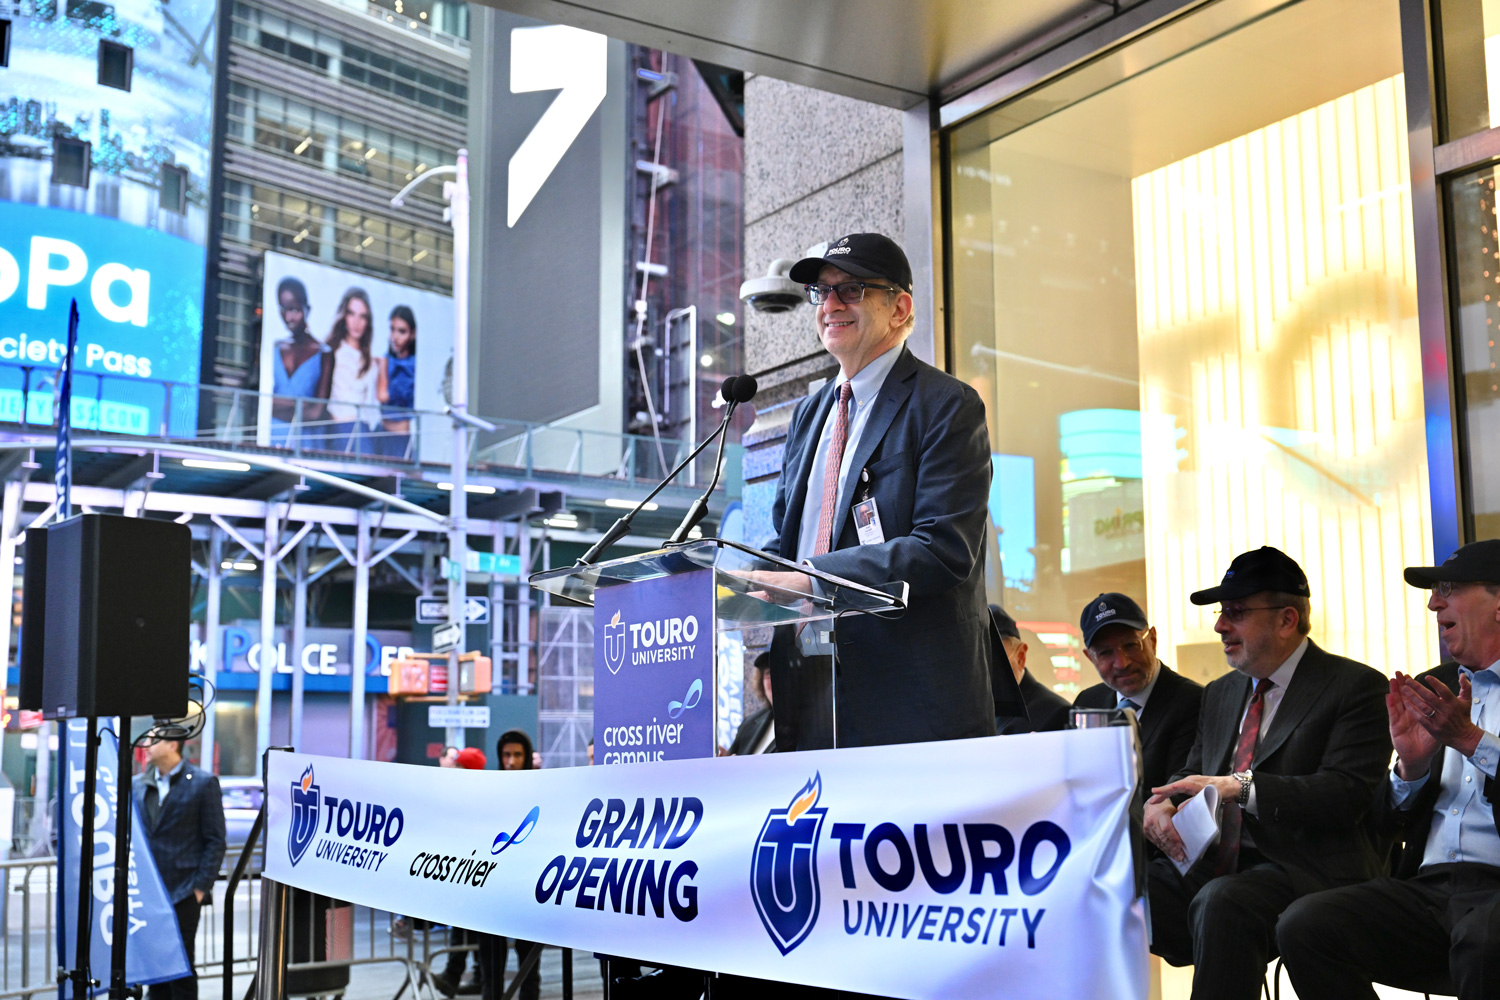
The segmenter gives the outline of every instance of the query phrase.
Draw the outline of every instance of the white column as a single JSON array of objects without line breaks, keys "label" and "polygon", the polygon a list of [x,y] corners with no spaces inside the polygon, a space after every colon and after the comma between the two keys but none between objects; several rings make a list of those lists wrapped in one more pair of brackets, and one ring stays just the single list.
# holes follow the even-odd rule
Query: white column
[{"label": "white column", "polygon": [[297,544],[294,567],[294,598],[289,649],[292,671],[289,744],[298,750],[304,750],[302,741],[305,677],[303,650],[305,638],[307,603],[307,550],[308,542],[305,538]]},{"label": "white column", "polygon": [[366,637],[367,633],[370,547],[370,536],[367,512],[359,510],[356,521],[355,576],[353,611],[353,629],[351,658],[350,733],[349,755],[351,759],[363,759],[365,745],[365,680],[367,665]]},{"label": "white column", "polygon": [[[223,533],[217,525],[210,523],[209,528],[209,545],[204,639],[205,659],[203,675],[206,682],[206,693],[217,689],[217,674],[222,652],[222,627],[220,623],[222,590]],[[216,715],[218,699],[214,696],[213,703],[206,709],[201,741],[201,752],[199,766],[213,773],[214,747],[216,736]]]},{"label": "white column", "polygon": [[279,542],[279,528],[275,505],[268,502],[262,550],[262,584],[256,720],[257,726],[257,769],[270,743],[273,684],[278,662],[274,633],[274,623],[277,574],[275,555]]}]

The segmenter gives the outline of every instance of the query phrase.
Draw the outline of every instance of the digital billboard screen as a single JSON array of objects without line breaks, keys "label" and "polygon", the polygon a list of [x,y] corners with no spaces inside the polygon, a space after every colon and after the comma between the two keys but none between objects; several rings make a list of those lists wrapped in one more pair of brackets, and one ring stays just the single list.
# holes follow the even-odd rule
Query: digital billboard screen
[{"label": "digital billboard screen", "polygon": [[[202,343],[207,201],[211,165],[215,0],[0,0],[0,16],[11,21],[10,55],[0,91],[0,420],[52,423],[51,381],[61,361],[70,300],[78,299],[81,323],[73,417],[76,427],[132,434],[194,434]],[[127,76],[111,87],[102,82],[123,64],[105,57],[128,53]],[[57,162],[58,150],[77,155],[73,164]]]},{"label": "digital billboard screen", "polygon": [[449,422],[434,417],[448,402],[453,338],[452,298],[279,252],[266,252],[264,262],[260,383],[263,393],[259,414],[259,441],[264,445],[429,461],[447,461],[451,446]]}]

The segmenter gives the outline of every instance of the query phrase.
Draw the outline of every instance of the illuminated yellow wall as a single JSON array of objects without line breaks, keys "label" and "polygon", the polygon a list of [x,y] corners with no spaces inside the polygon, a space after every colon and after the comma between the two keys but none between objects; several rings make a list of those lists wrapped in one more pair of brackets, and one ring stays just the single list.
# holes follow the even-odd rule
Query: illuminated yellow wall
[{"label": "illuminated yellow wall", "polygon": [[1192,607],[1187,594],[1217,581],[1235,553],[1266,543],[1285,549],[1307,569],[1313,594],[1314,639],[1385,671],[1423,669],[1436,649],[1435,628],[1418,595],[1400,579],[1403,566],[1431,563],[1432,553],[1402,81],[1395,76],[1138,177],[1132,181],[1141,391],[1148,611],[1169,661],[1184,644],[1215,642],[1212,610]]}]

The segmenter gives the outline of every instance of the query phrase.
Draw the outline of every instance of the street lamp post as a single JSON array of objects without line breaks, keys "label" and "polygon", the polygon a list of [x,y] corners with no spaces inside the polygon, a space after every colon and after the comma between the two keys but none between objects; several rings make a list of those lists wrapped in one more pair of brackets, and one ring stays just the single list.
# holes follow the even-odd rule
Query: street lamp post
[{"label": "street lamp post", "polygon": [[[449,567],[447,590],[450,627],[456,624],[463,636],[466,629],[466,582],[467,522],[466,483],[469,427],[494,427],[468,415],[468,326],[469,198],[467,149],[459,149],[454,166],[440,166],[424,172],[406,185],[391,201],[393,208],[402,206],[407,195],[420,184],[435,177],[453,175],[443,183],[443,196],[449,207],[444,211],[453,228],[453,299],[454,311],[450,415],[453,424],[450,511],[448,526]],[[447,705],[458,705],[459,651],[456,647],[448,656]],[[445,729],[445,745],[464,747],[464,728],[451,726]]]}]

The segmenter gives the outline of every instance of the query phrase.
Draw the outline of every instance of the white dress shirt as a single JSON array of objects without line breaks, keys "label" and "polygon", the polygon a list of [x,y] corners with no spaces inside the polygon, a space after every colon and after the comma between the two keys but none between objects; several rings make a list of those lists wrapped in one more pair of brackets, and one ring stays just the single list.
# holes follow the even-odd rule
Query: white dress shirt
[{"label": "white dress shirt", "polygon": [[[798,562],[804,562],[813,555],[817,540],[826,473],[827,456],[837,416],[839,386],[847,381],[851,384],[852,396],[850,403],[848,434],[838,475],[838,496],[842,496],[852,460],[873,407],[874,402],[902,349],[902,345],[898,344],[866,365],[851,379],[840,374],[833,387],[834,401],[829,410],[816,445],[805,489],[796,556]],[[836,537],[831,543],[836,547]]]},{"label": "white dress shirt", "polygon": [[[1443,749],[1440,787],[1422,861],[1422,869],[1434,864],[1466,862],[1500,866],[1500,835],[1496,831],[1493,804],[1485,799],[1482,791],[1485,778],[1495,778],[1500,760],[1500,740],[1489,730],[1500,728],[1500,660],[1477,673],[1461,666],[1460,673],[1470,678],[1472,689],[1471,721],[1485,731],[1473,755],[1466,758],[1450,746]],[[1410,782],[1391,772],[1391,804],[1404,809],[1429,778],[1428,773]]]}]

